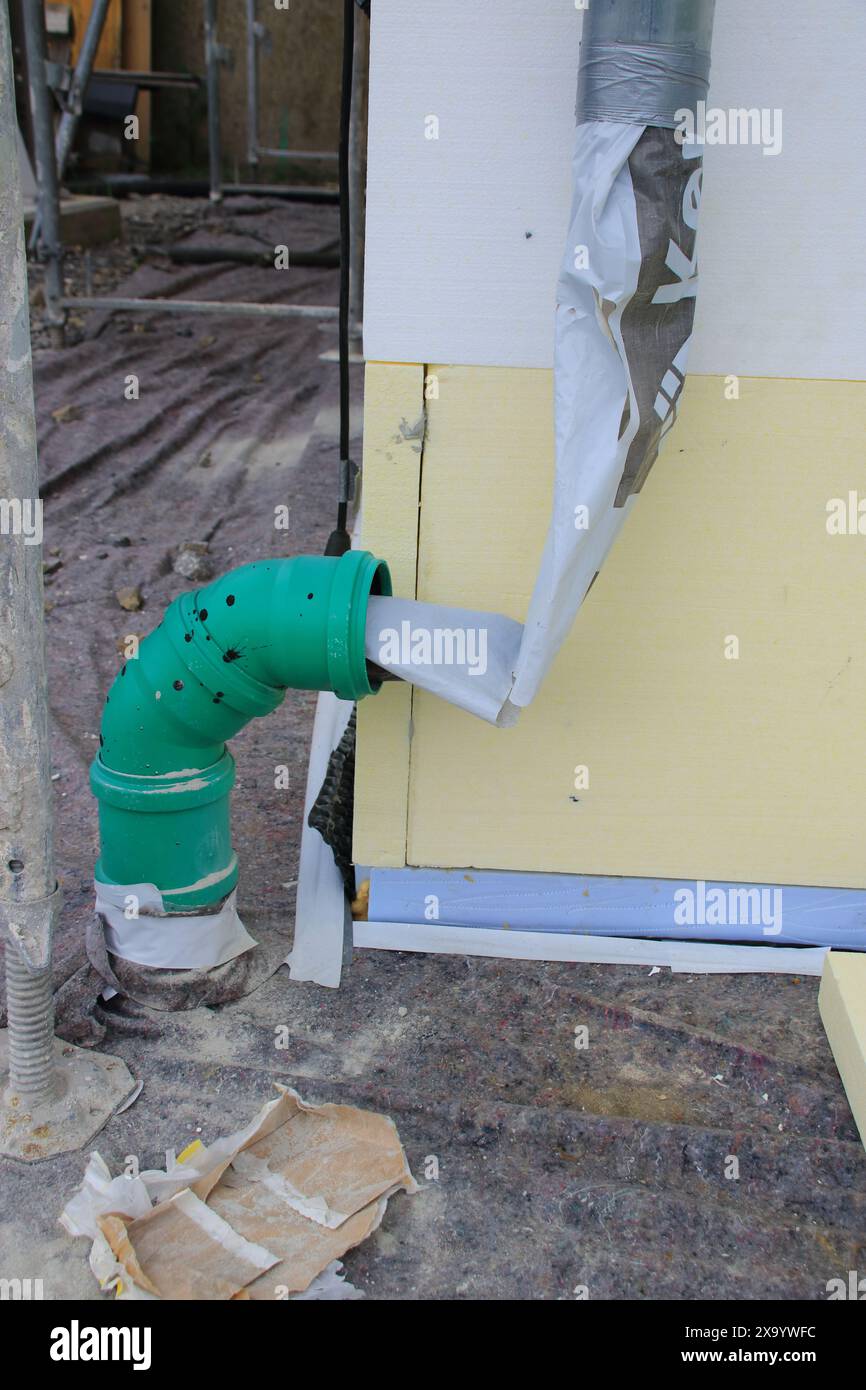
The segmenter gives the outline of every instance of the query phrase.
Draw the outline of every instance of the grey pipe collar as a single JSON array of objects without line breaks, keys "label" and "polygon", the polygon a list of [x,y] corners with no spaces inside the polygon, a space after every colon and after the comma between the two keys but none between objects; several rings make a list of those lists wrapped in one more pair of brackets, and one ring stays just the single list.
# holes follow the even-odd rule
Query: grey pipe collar
[{"label": "grey pipe collar", "polygon": [[681,123],[676,114],[686,109],[696,112],[698,102],[706,99],[709,84],[710,52],[715,0],[593,0],[585,17],[580,54],[576,122],[609,121],[673,128]]}]

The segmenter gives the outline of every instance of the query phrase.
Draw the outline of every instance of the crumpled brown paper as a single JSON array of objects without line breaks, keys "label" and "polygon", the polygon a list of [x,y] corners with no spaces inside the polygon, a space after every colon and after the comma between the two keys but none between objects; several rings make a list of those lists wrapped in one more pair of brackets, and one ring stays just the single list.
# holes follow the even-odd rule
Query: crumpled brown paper
[{"label": "crumpled brown paper", "polygon": [[[342,1105],[309,1106],[292,1090],[278,1086],[279,1094],[244,1129],[190,1155],[188,1161],[168,1171],[144,1173],[126,1183],[110,1176],[98,1155],[93,1156],[82,1186],[60,1218],[71,1234],[92,1234],[91,1266],[104,1287],[114,1286],[122,1297],[184,1299],[279,1299],[302,1293],[346,1251],[363,1241],[380,1224],[389,1197],[398,1190],[417,1191],[393,1121],[387,1116]],[[158,1203],[142,1214],[142,1206],[155,1199]]]}]

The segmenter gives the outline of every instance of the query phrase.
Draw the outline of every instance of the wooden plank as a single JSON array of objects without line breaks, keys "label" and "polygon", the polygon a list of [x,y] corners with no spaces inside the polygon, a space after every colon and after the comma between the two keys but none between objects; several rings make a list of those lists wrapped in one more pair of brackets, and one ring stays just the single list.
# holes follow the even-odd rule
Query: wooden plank
[{"label": "wooden plank", "polygon": [[[417,364],[367,363],[365,381],[361,542],[363,547],[388,560],[395,595],[415,597],[418,515],[424,424],[424,368]],[[399,866],[405,863],[411,726],[413,689],[403,684],[386,684],[376,697],[361,701],[358,706],[353,857],[361,865]]]},{"label": "wooden plank", "polygon": [[833,1053],[861,1138],[866,1146],[866,955],[830,951],[825,961],[819,993],[819,1010]]},{"label": "wooden plank", "polygon": [[[513,730],[497,730],[422,692],[415,692],[409,816],[409,864],[866,888],[861,815],[866,796],[863,720],[866,680],[862,627],[866,590],[862,536],[827,534],[827,502],[862,487],[861,443],[866,423],[866,386],[844,382],[741,379],[739,400],[726,399],[724,378],[689,377],[681,417],[538,698]],[[434,367],[440,397],[430,401],[423,474],[418,599],[501,611],[522,620],[537,568],[548,517],[553,460],[551,375],[538,370]],[[575,767],[588,767],[589,787],[575,788]]]},{"label": "wooden plank", "polygon": [[[122,239],[122,222],[118,200],[108,197],[81,195],[72,195],[59,200],[61,238],[65,244],[82,247],[93,247]],[[29,207],[25,205],[24,218],[25,230],[30,231],[35,215],[35,203],[31,203]]]},{"label": "wooden plank", "polygon": [[[97,50],[94,67],[99,68],[117,69],[122,66],[122,37],[123,9],[122,0],[110,0],[101,39]],[[76,61],[86,28],[93,0],[70,0],[73,22],[72,62]]]},{"label": "wooden plank", "polygon": [[[152,63],[152,0],[123,0],[122,23],[122,64],[125,69],[142,72],[150,71]],[[135,108],[139,119],[139,140],[133,143],[135,156],[146,168],[150,163],[150,150],[152,107],[152,93],[140,91]]]},{"label": "wooden plank", "polygon": [[[372,15],[365,342],[368,357],[395,360],[532,367],[552,366],[554,289],[568,225],[580,12],[569,0],[438,0],[433,23],[426,5],[378,0]],[[866,294],[866,263],[860,251],[866,192],[850,174],[853,154],[866,143],[861,69],[866,33],[866,7],[849,0],[832,7],[832,23],[817,23],[813,0],[766,6],[745,0],[717,3],[709,105],[781,111],[782,152],[766,156],[759,145],[707,146],[699,240],[701,281],[690,367],[701,373],[861,379],[866,376],[866,342],[855,306]]]}]

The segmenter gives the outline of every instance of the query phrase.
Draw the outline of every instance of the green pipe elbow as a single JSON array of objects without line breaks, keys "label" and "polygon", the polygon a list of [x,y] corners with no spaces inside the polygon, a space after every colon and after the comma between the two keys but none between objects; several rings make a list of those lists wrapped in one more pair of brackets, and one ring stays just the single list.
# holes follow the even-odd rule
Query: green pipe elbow
[{"label": "green pipe elbow", "polygon": [[142,641],[136,659],[126,661],[111,686],[103,712],[99,752],[91,768],[91,788],[99,803],[101,853],[96,868],[96,881],[113,885],[153,884],[161,891],[166,911],[186,912],[220,903],[236,885],[238,868],[231,842],[230,801],[235,765],[225,743],[251,720],[277,708],[289,688],[333,691],[341,699],[358,700],[379,690],[368,674],[364,646],[369,594],[391,594],[388,564],[361,550],[338,556],[264,560],[242,566],[196,592],[185,593],[171,603],[158,627]]}]

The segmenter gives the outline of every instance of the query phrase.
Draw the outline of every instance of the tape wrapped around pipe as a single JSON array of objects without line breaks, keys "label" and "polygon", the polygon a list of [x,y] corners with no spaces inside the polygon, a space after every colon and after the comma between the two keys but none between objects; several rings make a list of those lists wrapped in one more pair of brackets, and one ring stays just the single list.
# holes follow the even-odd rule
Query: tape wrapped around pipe
[{"label": "tape wrapped around pipe", "polygon": [[594,121],[607,121],[674,128],[682,121],[682,110],[696,111],[698,102],[706,99],[709,84],[710,54],[697,49],[691,44],[668,44],[597,41],[585,39],[581,46],[576,117],[578,124]]},{"label": "tape wrapped around pipe", "polygon": [[254,948],[256,943],[246,930],[237,913],[236,892],[232,891],[216,911],[207,913],[165,913],[162,895],[156,885],[144,883],[122,885],[106,884],[96,879],[96,913],[103,920],[107,950],[127,961],[155,968],[178,970],[211,970]]}]

